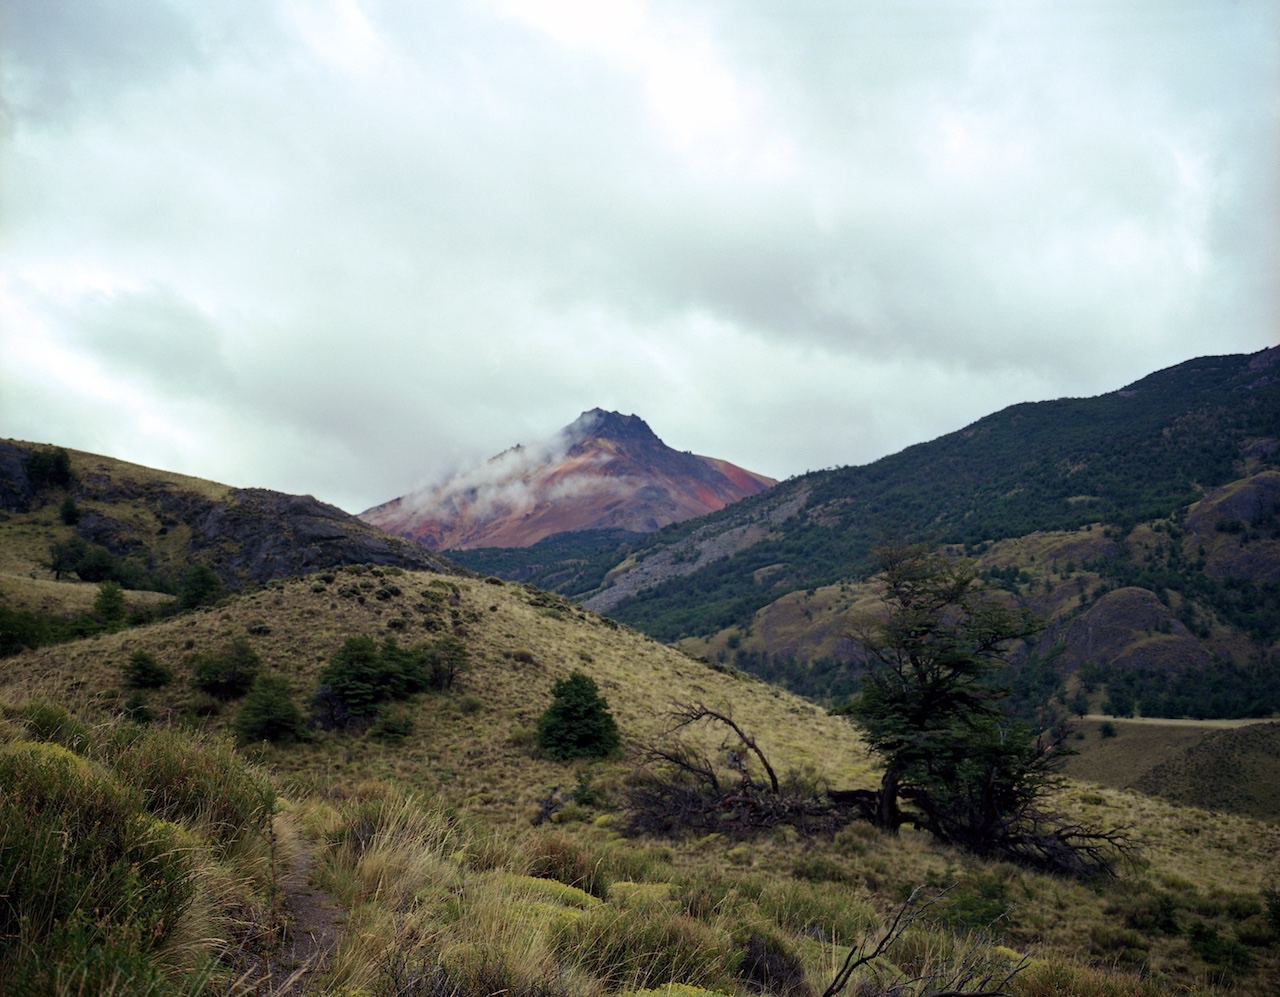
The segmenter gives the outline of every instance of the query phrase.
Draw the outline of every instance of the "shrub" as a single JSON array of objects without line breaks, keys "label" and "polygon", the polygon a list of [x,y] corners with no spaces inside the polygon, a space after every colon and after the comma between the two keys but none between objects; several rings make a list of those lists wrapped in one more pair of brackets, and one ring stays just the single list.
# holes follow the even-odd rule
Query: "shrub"
[{"label": "shrub", "polygon": [[143,725],[152,723],[154,719],[154,714],[142,692],[135,689],[126,699],[123,705],[124,718],[133,723]]},{"label": "shrub", "polygon": [[78,524],[82,517],[81,511],[73,498],[67,494],[60,507],[59,512],[59,517],[63,524],[70,526],[74,526]]},{"label": "shrub", "polygon": [[96,765],[56,745],[20,742],[0,748],[0,877],[6,885],[0,896],[0,991],[18,994],[59,993],[59,981],[75,980],[76,993],[148,993],[159,987],[162,974],[150,954],[168,938],[194,893],[189,854],[178,828],[144,815],[139,794]]},{"label": "shrub", "polygon": [[196,563],[187,571],[182,580],[179,592],[178,602],[180,609],[187,610],[215,604],[223,596],[223,585],[217,574],[206,564]]},{"label": "shrub", "polygon": [[104,581],[99,584],[92,611],[94,616],[105,629],[112,630],[122,627],[128,614],[122,586],[116,581]]},{"label": "shrub", "polygon": [[274,810],[275,794],[269,782],[250,770],[228,739],[201,737],[170,729],[132,728],[116,732],[114,742],[106,751],[111,765],[120,777],[140,790],[146,811],[164,820],[184,820],[206,824],[211,841],[224,850],[242,838],[267,828]]},{"label": "shrub", "polygon": [[380,714],[370,730],[370,736],[378,740],[389,743],[400,743],[414,731],[414,720],[412,715],[404,709],[396,710],[383,710]]},{"label": "shrub", "polygon": [[151,653],[139,649],[132,654],[123,669],[126,686],[132,689],[146,689],[163,687],[171,682],[173,678],[172,670],[166,665],[161,664]]},{"label": "shrub", "polygon": [[78,753],[83,753],[92,745],[92,731],[61,704],[43,701],[35,701],[27,704],[17,711],[17,719],[25,726],[28,736],[33,740],[51,742]]},{"label": "shrub", "polygon": [[686,983],[731,993],[733,977],[727,964],[728,938],[711,927],[684,915],[654,918],[645,910],[618,910],[605,904],[576,918],[561,920],[551,931],[552,948],[561,959],[574,962],[603,981],[609,990],[674,983]]},{"label": "shrub", "polygon": [[293,743],[302,739],[305,733],[304,720],[301,710],[293,699],[288,681],[281,675],[261,675],[255,681],[236,717],[234,725],[237,736],[242,743],[265,741],[276,743]]},{"label": "shrub", "polygon": [[193,673],[192,683],[195,688],[223,700],[238,698],[248,692],[258,675],[261,665],[261,659],[246,638],[237,638],[225,645],[221,652],[193,655],[189,660]]},{"label": "shrub", "polygon": [[553,701],[536,724],[539,749],[554,759],[565,761],[581,757],[605,757],[617,750],[620,740],[616,723],[594,680],[580,672],[574,672],[567,678],[556,683],[552,688]]}]

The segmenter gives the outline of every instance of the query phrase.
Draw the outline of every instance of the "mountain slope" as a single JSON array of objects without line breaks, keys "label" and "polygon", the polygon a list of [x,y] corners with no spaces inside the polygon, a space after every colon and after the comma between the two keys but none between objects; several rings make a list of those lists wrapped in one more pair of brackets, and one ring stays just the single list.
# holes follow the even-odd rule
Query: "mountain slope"
[{"label": "mountain slope", "polygon": [[[1276,466],[1280,428],[1280,354],[1280,347],[1253,356],[1205,357],[1150,376],[1122,390],[1091,399],[1070,399],[1013,406],[932,442],[920,444],[869,465],[813,473],[789,481],[714,516],[657,533],[629,552],[638,560],[667,559],[668,577],[608,609],[617,617],[665,639],[717,630],[726,618],[743,622],[757,609],[790,591],[852,578],[866,571],[870,548],[882,537],[916,537],[969,545],[1049,530],[1073,530],[1097,521],[1128,527],[1199,500],[1206,491],[1260,468]],[[791,501],[795,512],[727,559],[699,565],[698,551]],[[709,615],[685,597],[692,583],[717,610]],[[609,585],[596,592],[571,593],[601,607]]]},{"label": "mountain slope", "polygon": [[602,530],[642,533],[717,510],[771,486],[775,481],[722,460],[677,451],[666,446],[640,417],[595,409],[584,413],[551,443],[533,447],[518,446],[439,486],[398,498],[361,513],[362,520],[440,551],[486,547],[528,547],[548,537],[568,532]]},{"label": "mountain slope", "polygon": [[[52,545],[78,542],[107,551],[120,573],[140,579],[142,586],[172,590],[193,562],[208,565],[231,589],[343,564],[370,563],[418,569],[454,571],[453,565],[423,548],[383,532],[310,496],[295,496],[258,488],[237,488],[83,452],[0,439],[0,574],[19,579],[41,580],[55,577],[49,565]],[[64,472],[53,480],[38,471],[43,458],[63,454]]]}]

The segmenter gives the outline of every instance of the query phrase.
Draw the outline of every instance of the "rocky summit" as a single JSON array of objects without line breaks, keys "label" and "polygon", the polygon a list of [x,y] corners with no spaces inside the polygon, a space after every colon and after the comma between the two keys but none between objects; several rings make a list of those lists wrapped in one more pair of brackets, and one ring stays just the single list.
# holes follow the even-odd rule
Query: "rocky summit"
[{"label": "rocky summit", "polygon": [[585,412],[551,440],[537,445],[512,447],[476,468],[457,475],[446,482],[392,500],[360,514],[363,521],[438,550],[490,547],[527,547],[555,534],[587,530],[608,530],[647,533],[676,522],[713,512],[774,485],[775,480],[718,459],[670,449],[640,417],[596,409]]}]

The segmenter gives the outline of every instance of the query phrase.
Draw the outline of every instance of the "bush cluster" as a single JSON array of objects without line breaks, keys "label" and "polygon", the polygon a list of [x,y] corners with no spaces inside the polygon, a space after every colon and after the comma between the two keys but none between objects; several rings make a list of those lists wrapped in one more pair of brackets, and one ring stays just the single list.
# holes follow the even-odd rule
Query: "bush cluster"
[{"label": "bush cluster", "polygon": [[188,662],[192,672],[192,684],[194,688],[224,701],[244,696],[252,686],[261,669],[261,658],[246,638],[236,638],[225,645],[221,651],[199,653],[189,657]]},{"label": "bush cluster", "polygon": [[320,686],[313,700],[314,718],[319,725],[332,729],[364,728],[379,713],[384,704],[426,691],[448,691],[469,662],[465,644],[453,635],[403,648],[392,636],[379,645],[370,637],[361,635],[347,638],[334,654],[320,675]]}]

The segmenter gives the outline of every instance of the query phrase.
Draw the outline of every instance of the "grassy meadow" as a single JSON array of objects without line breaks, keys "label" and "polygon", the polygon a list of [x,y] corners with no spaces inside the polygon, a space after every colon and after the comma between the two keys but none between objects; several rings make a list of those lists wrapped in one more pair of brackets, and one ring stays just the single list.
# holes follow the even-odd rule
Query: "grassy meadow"
[{"label": "grassy meadow", "polygon": [[[0,659],[0,763],[17,776],[0,785],[0,856],[7,897],[46,897],[37,917],[0,898],[9,931],[0,951],[0,988],[15,993],[501,994],[540,995],[823,993],[851,953],[878,941],[908,898],[937,896],[879,957],[856,969],[843,993],[860,996],[997,990],[1022,997],[1134,997],[1181,993],[1269,995],[1280,973],[1280,825],[1178,805],[1131,790],[1068,780],[1053,801],[1059,809],[1109,828],[1125,827],[1139,850],[1115,881],[1064,880],[964,854],[907,828],[894,838],[855,822],[831,835],[803,836],[790,827],[674,838],[626,836],[625,790],[677,704],[701,703],[732,715],[779,770],[808,790],[875,788],[878,767],[847,722],[773,686],[658,643],[559,598],[519,584],[355,566],[275,583],[181,616]],[[333,653],[352,635],[411,646],[450,634],[463,640],[470,660],[451,687],[387,706],[395,721],[352,732],[314,730],[300,744],[232,743],[230,732],[242,705],[192,688],[193,658],[244,641],[305,712]],[[563,763],[539,756],[534,731],[555,683],[578,670],[595,680],[622,732],[623,749],[602,761]],[[125,668],[142,651],[173,673],[169,683],[130,689]],[[691,731],[691,744],[717,765],[731,745],[723,728]],[[546,821],[535,823],[549,799],[562,803]]]}]

